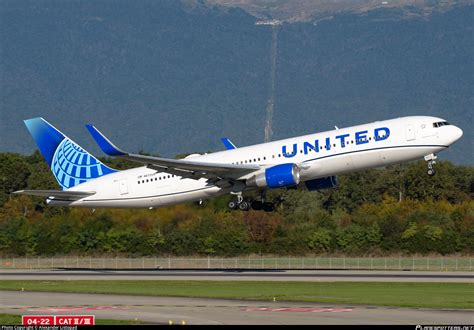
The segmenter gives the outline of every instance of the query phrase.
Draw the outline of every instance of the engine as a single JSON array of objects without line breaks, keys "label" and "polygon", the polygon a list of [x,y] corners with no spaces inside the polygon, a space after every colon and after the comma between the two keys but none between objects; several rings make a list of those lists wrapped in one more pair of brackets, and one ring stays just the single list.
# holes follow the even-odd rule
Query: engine
[{"label": "engine", "polygon": [[312,191],[324,189],[333,188],[337,186],[337,177],[335,176],[330,176],[328,177],[320,178],[312,180],[306,181],[305,180],[305,185],[309,191]]},{"label": "engine", "polygon": [[293,186],[298,184],[300,180],[300,175],[299,170],[296,164],[288,163],[290,164],[284,164],[278,165],[265,169],[265,171],[257,174],[246,181],[247,186],[261,187],[278,188],[284,187]]}]

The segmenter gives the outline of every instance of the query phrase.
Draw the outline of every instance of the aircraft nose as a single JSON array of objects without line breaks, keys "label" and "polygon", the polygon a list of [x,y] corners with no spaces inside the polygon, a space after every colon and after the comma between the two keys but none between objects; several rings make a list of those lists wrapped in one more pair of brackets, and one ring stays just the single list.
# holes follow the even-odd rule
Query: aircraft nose
[{"label": "aircraft nose", "polygon": [[452,126],[452,134],[451,132],[452,142],[450,143],[453,143],[460,139],[462,137],[463,133],[462,129],[456,126]]},{"label": "aircraft nose", "polygon": [[462,129],[459,129],[461,128],[455,126],[455,134],[456,140],[458,140],[462,137],[463,133]]}]

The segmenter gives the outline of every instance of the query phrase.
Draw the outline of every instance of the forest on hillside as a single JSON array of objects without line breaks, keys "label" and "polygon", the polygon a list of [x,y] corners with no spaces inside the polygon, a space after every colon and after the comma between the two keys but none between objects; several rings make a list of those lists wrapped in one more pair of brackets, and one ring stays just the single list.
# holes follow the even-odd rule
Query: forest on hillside
[{"label": "forest on hillside", "polygon": [[[58,189],[56,182],[39,153],[28,156],[11,153],[0,153],[0,256],[96,255],[133,256],[188,255],[231,256],[253,254],[270,254],[279,255],[340,254],[361,256],[399,254],[472,254],[474,250],[474,204],[472,200],[474,184],[474,168],[454,165],[447,161],[438,162],[436,177],[426,176],[426,163],[422,161],[379,169],[373,169],[341,176],[337,188],[314,192],[298,189],[271,190],[268,197],[283,200],[275,212],[251,211],[228,211],[226,204],[230,195],[209,200],[202,205],[193,203],[158,209],[76,209],[47,207],[42,198],[12,195],[11,192],[22,189]],[[116,169],[130,168],[131,164],[116,159],[102,159]]]},{"label": "forest on hillside", "polygon": [[[83,125],[93,123],[120,147],[131,152],[143,150],[169,157],[177,153],[223,149],[219,138],[228,135],[239,147],[263,142],[268,113],[272,113],[273,140],[319,132],[402,116],[425,115],[440,117],[463,129],[464,137],[453,147],[443,152],[443,157],[459,164],[474,165],[472,146],[474,65],[472,59],[474,51],[474,3],[452,6],[453,1],[446,2],[447,11],[433,10],[430,15],[421,15],[418,6],[386,7],[364,12],[336,12],[323,19],[278,25],[275,29],[270,25],[257,25],[258,19],[241,9],[207,5],[217,1],[194,1],[197,6],[185,6],[189,1],[165,0],[122,1],[62,0],[41,1],[0,1],[0,119],[0,152],[12,151],[27,154],[33,152],[35,146],[23,124],[25,119],[41,116],[91,152],[100,152]],[[438,1],[417,1],[421,7],[433,7]],[[286,1],[262,1],[269,9]],[[310,7],[319,7],[320,1],[306,1]],[[352,1],[357,8],[366,1]],[[273,99],[273,112],[266,110]],[[338,1],[331,1],[336,6],[345,6]]]}]

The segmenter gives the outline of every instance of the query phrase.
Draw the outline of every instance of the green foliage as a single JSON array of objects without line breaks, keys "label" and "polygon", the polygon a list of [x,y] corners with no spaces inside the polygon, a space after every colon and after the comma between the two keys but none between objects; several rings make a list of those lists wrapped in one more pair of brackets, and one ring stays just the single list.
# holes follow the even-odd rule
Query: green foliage
[{"label": "green foliage", "polygon": [[0,156],[0,207],[8,200],[8,196],[11,192],[22,189],[27,186],[27,180],[30,174],[30,170],[27,165],[25,157],[21,157],[21,156],[17,154],[7,153],[2,153]]},{"label": "green foliage", "polygon": [[[233,256],[254,253],[289,255],[340,253],[351,255],[395,253],[436,253],[445,254],[474,252],[474,205],[472,201],[474,168],[457,166],[447,162],[438,162],[438,175],[431,179],[425,175],[426,165],[423,161],[381,169],[371,170],[340,176],[338,188],[314,192],[281,189],[268,191],[268,199],[281,199],[282,203],[274,213],[229,211],[225,205],[231,196],[223,196],[206,201],[203,205],[189,204],[152,210],[102,209],[96,210],[47,207],[42,199],[8,194],[17,189],[57,189],[52,175],[38,152],[30,156],[22,156],[15,154],[0,154],[0,191],[3,197],[0,212],[0,254],[13,256],[70,254],[83,255],[105,254],[112,255],[204,255]],[[106,160],[113,168],[128,168],[131,164],[115,160]]]},{"label": "green foliage", "polygon": [[309,235],[308,240],[308,247],[312,250],[319,253],[329,251],[332,237],[331,233],[328,229],[321,228],[321,229],[314,231]]}]

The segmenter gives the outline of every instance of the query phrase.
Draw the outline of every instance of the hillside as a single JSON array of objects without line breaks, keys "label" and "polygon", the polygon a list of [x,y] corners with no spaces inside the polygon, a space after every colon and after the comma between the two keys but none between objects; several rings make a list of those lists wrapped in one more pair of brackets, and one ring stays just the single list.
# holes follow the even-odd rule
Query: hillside
[{"label": "hillside", "polygon": [[101,154],[83,126],[91,121],[120,146],[131,151],[141,150],[166,156],[189,152],[223,149],[218,138],[228,135],[238,146],[263,142],[267,103],[270,94],[272,29],[276,29],[273,124],[273,139],[302,134],[406,115],[426,114],[440,116],[463,128],[465,135],[452,149],[442,154],[442,158],[465,164],[473,164],[472,114],[474,77],[473,55],[474,51],[473,30],[474,5],[457,5],[425,15],[406,15],[419,9],[400,7],[376,8],[372,10],[335,13],[329,17],[282,24],[277,27],[254,24],[260,19],[239,8],[217,6],[203,1],[181,3],[177,1],[57,1],[42,2],[21,0],[0,2],[0,150],[29,153],[36,148],[21,120],[41,115],[93,153]]},{"label": "hillside", "polygon": [[[456,6],[460,6],[468,4],[473,4],[473,0],[374,0],[267,0],[203,0],[209,5],[216,5],[241,8],[252,15],[261,19],[275,19],[287,22],[306,22],[320,18],[342,13],[365,13],[380,8],[401,9],[407,18],[415,16],[419,17],[432,15],[435,12],[443,12],[451,9]],[[201,1],[198,0],[184,0],[188,6],[193,7]]]}]

